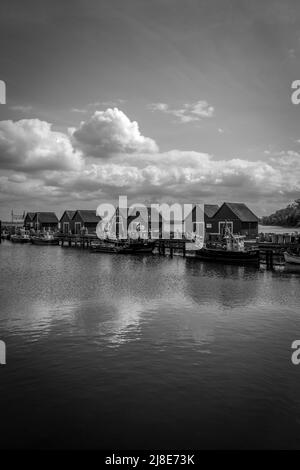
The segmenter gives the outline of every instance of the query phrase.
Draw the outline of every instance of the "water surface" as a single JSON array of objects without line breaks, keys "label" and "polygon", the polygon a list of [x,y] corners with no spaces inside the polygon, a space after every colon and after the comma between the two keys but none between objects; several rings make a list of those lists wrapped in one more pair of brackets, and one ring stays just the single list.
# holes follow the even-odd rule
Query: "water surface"
[{"label": "water surface", "polygon": [[300,337],[300,271],[268,271],[252,267],[206,264],[194,259],[132,256],[90,253],[86,250],[56,247],[22,246],[5,242],[0,245],[1,280],[0,338],[7,343],[7,365],[0,367],[1,447],[78,448],[109,448],[113,449],[152,448],[295,448],[300,447],[300,368],[291,364],[291,342]]}]

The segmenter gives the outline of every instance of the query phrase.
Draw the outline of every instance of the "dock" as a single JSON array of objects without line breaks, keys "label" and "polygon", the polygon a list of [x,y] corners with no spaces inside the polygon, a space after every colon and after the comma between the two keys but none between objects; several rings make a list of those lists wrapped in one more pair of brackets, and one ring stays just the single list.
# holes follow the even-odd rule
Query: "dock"
[{"label": "dock", "polygon": [[[255,240],[246,240],[244,245],[255,249],[259,249],[260,255],[260,263],[265,264],[267,268],[271,269],[275,266],[279,266],[284,264],[284,260],[283,253],[290,248],[292,251],[300,253],[300,234],[296,233],[294,234],[273,234],[275,233],[265,234],[261,233]],[[176,255],[184,257],[194,257],[197,247],[193,248],[193,243],[187,239],[183,239],[169,238],[171,239],[158,238],[155,243],[154,254],[172,257]],[[88,249],[100,240],[95,233],[89,234],[66,234],[60,233],[56,235],[59,241],[60,247],[71,247],[79,249]],[[1,229],[1,220],[0,227]]]}]

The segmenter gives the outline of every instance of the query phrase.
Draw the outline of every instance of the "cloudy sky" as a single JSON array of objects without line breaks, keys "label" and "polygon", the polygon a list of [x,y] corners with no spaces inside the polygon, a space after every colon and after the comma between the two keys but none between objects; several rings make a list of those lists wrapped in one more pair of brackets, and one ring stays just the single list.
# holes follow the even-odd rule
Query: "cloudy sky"
[{"label": "cloudy sky", "polygon": [[102,202],[115,201],[118,195],[127,195],[134,202],[178,201],[218,203],[225,201],[246,202],[259,215],[267,214],[300,196],[300,107],[291,103],[291,82],[300,78],[300,2],[295,0],[154,0],[0,0],[0,78],[7,83],[7,104],[0,106],[0,218],[6,219],[12,210],[55,210],[59,216],[64,209],[95,208]]}]

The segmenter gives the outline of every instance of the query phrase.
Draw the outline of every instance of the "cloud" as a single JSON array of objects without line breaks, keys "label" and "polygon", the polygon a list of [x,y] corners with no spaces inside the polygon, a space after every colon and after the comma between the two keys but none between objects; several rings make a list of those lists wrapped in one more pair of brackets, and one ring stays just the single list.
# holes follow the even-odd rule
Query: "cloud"
[{"label": "cloud", "polygon": [[170,108],[168,104],[164,103],[152,103],[148,105],[148,109],[154,112],[159,111],[176,117],[180,122],[185,123],[196,121],[206,118],[210,118],[214,116],[215,111],[213,106],[209,105],[207,101],[201,100],[194,103],[185,103],[182,107],[178,109],[174,108]]},{"label": "cloud", "polygon": [[85,109],[81,108],[73,108],[72,107],[71,112],[78,113],[86,113],[87,111]]},{"label": "cloud", "polygon": [[33,110],[31,109],[33,109],[31,105],[13,105],[15,106],[11,106],[10,109],[14,111],[25,112],[29,112]]},{"label": "cloud", "polygon": [[14,122],[10,120],[0,122],[0,168],[32,172],[42,170],[72,170],[81,168],[82,162],[80,154],[72,146],[70,140],[64,133],[52,131],[51,124],[37,119],[25,119]]},{"label": "cloud", "polygon": [[91,103],[88,104],[88,107],[93,108],[102,106],[100,107],[117,107],[125,103],[126,101],[126,100],[118,98],[119,99],[103,101],[98,101]]},{"label": "cloud", "polygon": [[103,112],[98,111],[89,119],[67,133],[53,131],[50,124],[36,119],[0,122],[0,166],[4,171],[0,178],[0,195],[3,205],[8,205],[8,201],[18,201],[24,208],[40,206],[42,208],[60,205],[64,208],[81,202],[93,208],[102,201],[115,201],[120,194],[127,194],[129,198],[135,202],[154,201],[220,202],[226,200],[246,202],[261,213],[263,206],[277,207],[298,197],[300,192],[300,154],[292,151],[264,154],[263,160],[249,161],[241,158],[219,159],[210,154],[197,151],[172,150],[160,153],[155,141],[140,134],[137,123],[132,121],[119,109],[108,109]]},{"label": "cloud", "polygon": [[147,106],[149,110],[154,111],[156,111],[169,112],[169,108],[167,104],[165,103],[152,103]]},{"label": "cloud", "polygon": [[105,158],[113,154],[124,153],[149,152],[158,152],[158,147],[154,140],[143,136],[140,132],[139,127],[136,121],[131,121],[122,111],[117,108],[109,108],[105,111],[96,111],[91,118],[81,123],[78,129],[74,131],[73,135],[74,145],[90,156],[98,158]]}]

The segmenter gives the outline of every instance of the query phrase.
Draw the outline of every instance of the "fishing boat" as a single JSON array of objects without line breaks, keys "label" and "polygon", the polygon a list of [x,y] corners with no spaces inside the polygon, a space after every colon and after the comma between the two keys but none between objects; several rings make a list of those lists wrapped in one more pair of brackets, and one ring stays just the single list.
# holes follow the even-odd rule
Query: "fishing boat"
[{"label": "fishing boat", "polygon": [[122,249],[126,248],[124,243],[118,243],[117,240],[113,241],[104,240],[100,240],[99,242],[92,244],[90,248],[92,252],[96,252],[113,253],[119,253]]},{"label": "fishing boat", "polygon": [[129,245],[125,247],[125,252],[129,252],[135,254],[137,254],[152,253],[154,249],[156,241],[155,240],[135,239],[129,239],[128,244]]},{"label": "fishing boat", "polygon": [[284,256],[285,262],[291,264],[295,264],[300,265],[300,256],[293,253],[290,253],[286,251],[285,253],[284,251]]},{"label": "fishing boat", "polygon": [[238,264],[259,263],[259,249],[249,249],[245,248],[244,240],[245,236],[233,235],[226,223],[225,224],[223,241],[218,244],[206,245],[195,253],[196,257],[202,260],[225,263],[236,263]]},{"label": "fishing boat", "polygon": [[4,230],[1,234],[1,239],[3,239],[10,240],[11,234],[8,232]]},{"label": "fishing boat", "polygon": [[48,246],[57,245],[59,244],[59,239],[55,237],[54,236],[54,235],[48,232],[46,232],[35,236],[31,236],[31,240],[32,244],[37,245],[44,245]]},{"label": "fishing boat", "polygon": [[25,230],[24,229],[20,229],[17,234],[11,235],[10,240],[14,243],[22,243],[20,244],[30,243],[30,237],[29,233]]},{"label": "fishing boat", "polygon": [[125,240],[115,239],[111,239],[102,239],[96,243],[91,246],[91,251],[96,252],[116,253],[121,254],[139,254],[152,253],[155,245],[155,241],[151,240],[135,240],[129,239]]}]

